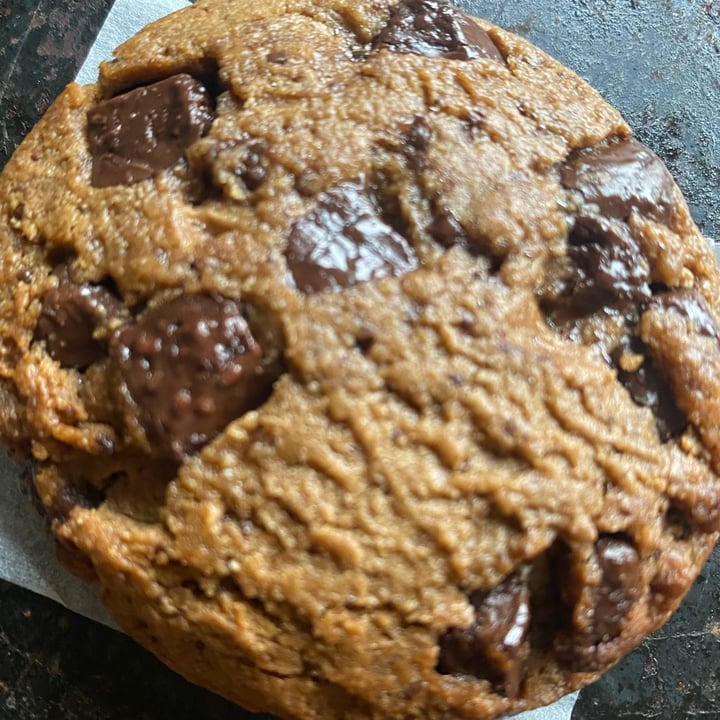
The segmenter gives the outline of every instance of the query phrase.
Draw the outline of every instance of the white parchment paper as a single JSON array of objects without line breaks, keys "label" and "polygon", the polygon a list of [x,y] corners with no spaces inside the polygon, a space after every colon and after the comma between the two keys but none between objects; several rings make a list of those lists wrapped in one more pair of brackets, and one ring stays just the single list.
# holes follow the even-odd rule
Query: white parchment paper
[{"label": "white parchment paper", "polygon": [[[0,452],[0,491],[2,498],[0,505],[0,577],[61,603],[69,609],[110,626],[114,624],[97,598],[95,589],[74,578],[58,563],[54,553],[54,544],[42,519],[33,508],[26,481],[21,478],[19,468]],[[184,0],[117,0],[76,78],[80,83],[93,83],[97,77],[97,67],[101,60],[110,58],[114,48],[147,23],[187,4]],[[518,720],[569,720],[578,694],[571,694],[553,705],[517,716]],[[714,245],[715,251],[719,258],[718,246]]]}]

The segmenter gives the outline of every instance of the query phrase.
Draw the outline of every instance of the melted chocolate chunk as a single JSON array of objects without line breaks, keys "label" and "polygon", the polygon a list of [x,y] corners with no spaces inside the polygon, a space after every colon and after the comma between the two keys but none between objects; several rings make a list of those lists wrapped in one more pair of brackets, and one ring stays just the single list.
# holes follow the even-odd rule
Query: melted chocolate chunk
[{"label": "melted chocolate chunk", "polygon": [[649,270],[647,263],[639,262],[641,256],[639,248],[623,225],[597,217],[578,217],[570,236],[568,254],[576,266],[576,272],[571,291],[572,303],[579,309],[589,312],[605,307],[622,308],[627,305],[645,301],[651,297]]},{"label": "melted chocolate chunk", "polygon": [[81,485],[63,485],[53,497],[50,505],[48,508],[48,513],[51,519],[67,520],[75,507],[87,509],[93,509],[99,507],[105,499],[103,492],[97,488],[88,484]]},{"label": "melted chocolate chunk", "polygon": [[442,57],[461,60],[473,60],[479,58],[487,58],[504,63],[504,58],[486,31],[464,13],[450,4],[441,0],[402,0],[396,7],[390,17],[388,24],[381,32],[374,42],[374,49],[386,49],[392,52],[417,54],[429,57]]},{"label": "melted chocolate chunk", "polygon": [[106,341],[95,336],[98,327],[106,323],[108,318],[117,315],[120,309],[120,302],[105,287],[94,285],[82,285],[72,282],[67,267],[63,266],[55,271],[58,281],[57,286],[48,290],[43,296],[41,312],[37,322],[36,337],[46,342],[48,353],[64,367],[83,369],[106,355]]},{"label": "melted chocolate chunk", "polygon": [[409,166],[415,174],[420,174],[427,168],[427,158],[425,152],[432,138],[432,131],[427,122],[422,116],[416,116],[406,132],[405,153]]},{"label": "melted chocolate chunk", "polygon": [[208,295],[182,295],[148,311],[137,321],[119,331],[113,339],[113,354],[130,395],[140,410],[140,420],[151,443],[159,447],[161,453],[179,459],[196,451],[210,440],[231,421],[261,404],[268,396],[276,376],[263,362],[263,351],[251,333],[239,303],[230,299]]},{"label": "melted chocolate chunk", "polygon": [[475,591],[469,596],[475,611],[475,621],[469,628],[449,628],[439,639],[440,652],[436,671],[442,674],[471,675],[490,680],[497,690],[512,698],[518,695],[523,676],[523,667],[526,654],[525,643],[530,623],[530,602],[527,584],[518,575],[512,575],[491,591]]},{"label": "melted chocolate chunk", "polygon": [[88,112],[88,139],[93,161],[92,170],[92,184],[96,187],[132,184],[151,177],[177,163],[183,156],[188,147],[207,133],[213,118],[209,94],[203,85],[189,75],[179,74],[148,86],[138,88],[100,103]]},{"label": "melted chocolate chunk", "polygon": [[415,152],[423,152],[429,144],[432,137],[432,131],[426,120],[423,116],[416,116],[414,119],[407,132],[407,143],[410,149]]},{"label": "melted chocolate chunk", "polygon": [[626,540],[611,535],[599,539],[596,544],[596,554],[602,577],[600,584],[593,589],[591,593],[594,606],[594,614],[592,624],[592,633],[594,641],[601,642],[613,639],[619,634],[630,611],[641,595],[640,587],[641,575],[640,560],[637,550]]},{"label": "melted chocolate chunk", "polygon": [[[666,442],[679,436],[687,425],[687,417],[677,406],[668,384],[655,367],[649,357],[645,357],[639,368],[634,371],[627,371],[622,369],[619,364],[619,358],[623,351],[617,350],[612,353],[612,358],[618,370],[618,379],[628,391],[634,402],[640,406],[649,408],[654,413],[658,434],[662,442]],[[629,341],[634,353],[644,353],[645,348],[637,337]]]},{"label": "melted chocolate chunk", "polygon": [[[557,639],[556,649],[559,661],[578,670],[594,670],[607,661],[598,659],[598,647],[603,644],[611,643],[619,637],[630,612],[642,595],[642,578],[640,558],[636,548],[626,539],[612,534],[598,539],[595,546],[595,557],[600,576],[598,584],[581,590],[581,585],[575,586],[572,575],[565,581],[569,592],[576,597],[565,597],[573,606],[571,631],[566,634],[561,633]],[[568,570],[566,557],[559,567],[565,574]],[[618,649],[618,658],[623,650]],[[606,653],[608,658],[613,652]]]},{"label": "melted chocolate chunk", "polygon": [[353,183],[344,183],[321,195],[315,208],[292,225],[285,253],[289,270],[295,285],[300,291],[308,294],[344,288],[363,282],[390,276],[398,276],[416,267],[417,263],[413,250],[405,239],[383,220],[363,189]]},{"label": "melted chocolate chunk", "polygon": [[596,205],[601,214],[607,217],[625,220],[630,216],[633,210],[660,223],[669,224],[673,214],[675,185],[671,175],[660,158],[644,145],[632,137],[627,139],[618,139],[574,153],[561,169],[561,179],[564,187],[580,192],[585,203]]}]

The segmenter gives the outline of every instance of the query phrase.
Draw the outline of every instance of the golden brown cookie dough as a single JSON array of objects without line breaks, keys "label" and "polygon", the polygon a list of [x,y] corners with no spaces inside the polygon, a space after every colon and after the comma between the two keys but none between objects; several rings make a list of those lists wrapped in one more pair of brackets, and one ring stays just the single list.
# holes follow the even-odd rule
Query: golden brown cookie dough
[{"label": "golden brown cookie dough", "polygon": [[125,630],[183,675],[248,707],[302,720],[486,719],[546,704],[594,679],[669,617],[698,573],[720,530],[719,277],[714,258],[661,160],[633,137],[624,120],[578,77],[525,41],[437,0],[203,0],[149,26],[118,49],[94,86],[69,85],[0,175],[0,432],[10,449],[33,457],[36,487],[68,567],[98,581],[103,600]]}]

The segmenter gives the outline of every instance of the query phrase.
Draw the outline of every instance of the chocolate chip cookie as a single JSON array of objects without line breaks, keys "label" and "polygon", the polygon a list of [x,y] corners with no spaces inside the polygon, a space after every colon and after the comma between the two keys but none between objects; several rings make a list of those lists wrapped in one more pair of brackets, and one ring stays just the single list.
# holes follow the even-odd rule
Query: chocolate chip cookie
[{"label": "chocolate chip cookie", "polygon": [[98,585],[104,601],[124,630],[185,676],[251,709],[299,719],[492,718],[546,704],[594,679],[667,619],[689,587],[720,532],[720,279],[716,262],[665,166],[591,87],[527,42],[438,0],[203,0],[142,30],[102,66],[97,85],[69,85],[0,175],[0,433],[12,451],[31,458],[35,485],[68,568]]}]

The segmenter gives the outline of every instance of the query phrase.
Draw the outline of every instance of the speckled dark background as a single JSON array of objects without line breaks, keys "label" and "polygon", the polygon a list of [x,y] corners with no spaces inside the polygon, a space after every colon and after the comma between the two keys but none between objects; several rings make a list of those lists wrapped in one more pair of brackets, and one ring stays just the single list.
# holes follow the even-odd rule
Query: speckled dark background
[{"label": "speckled dark background", "polygon": [[[459,1],[466,9],[525,35],[585,77],[625,114],[639,136],[665,159],[687,196],[694,216],[706,234],[720,239],[720,0],[521,0],[515,1]],[[217,698],[182,681],[122,635],[91,622],[17,587],[0,582],[0,720],[240,720],[251,716]],[[720,552],[716,551],[675,618],[602,679],[582,692],[572,720],[720,720]],[[0,167],[61,88],[73,77],[113,0],[0,0]]]}]

